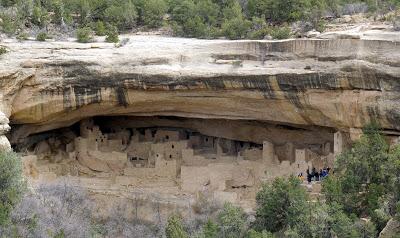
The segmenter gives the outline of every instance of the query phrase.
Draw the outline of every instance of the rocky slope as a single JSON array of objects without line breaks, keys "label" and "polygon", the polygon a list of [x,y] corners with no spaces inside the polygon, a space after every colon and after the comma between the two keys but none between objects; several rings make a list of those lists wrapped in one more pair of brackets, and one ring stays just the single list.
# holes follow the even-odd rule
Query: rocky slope
[{"label": "rocky slope", "polygon": [[[375,31],[368,31],[354,34],[334,33],[323,35],[318,39],[295,39],[279,41],[248,41],[204,40],[169,38],[153,36],[123,36],[130,40],[120,48],[108,43],[81,44],[73,42],[50,42],[42,43],[30,41],[20,42],[9,40],[0,43],[10,52],[0,57],[0,109],[6,116],[0,121],[5,129],[9,118],[13,127],[11,139],[14,143],[31,134],[71,125],[85,117],[111,115],[156,116],[170,116],[194,118],[262,121],[301,127],[326,127],[347,131],[351,128],[359,128],[369,121],[377,120],[390,134],[400,130],[400,34]],[[7,130],[1,129],[3,135]]]}]

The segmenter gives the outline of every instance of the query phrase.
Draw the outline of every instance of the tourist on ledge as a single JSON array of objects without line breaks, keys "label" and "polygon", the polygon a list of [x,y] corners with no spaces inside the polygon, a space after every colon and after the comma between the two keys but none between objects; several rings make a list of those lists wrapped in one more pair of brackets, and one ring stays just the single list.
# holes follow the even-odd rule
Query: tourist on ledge
[{"label": "tourist on ledge", "polygon": [[312,177],[308,168],[306,172],[307,174],[307,181],[310,185],[312,178]]}]

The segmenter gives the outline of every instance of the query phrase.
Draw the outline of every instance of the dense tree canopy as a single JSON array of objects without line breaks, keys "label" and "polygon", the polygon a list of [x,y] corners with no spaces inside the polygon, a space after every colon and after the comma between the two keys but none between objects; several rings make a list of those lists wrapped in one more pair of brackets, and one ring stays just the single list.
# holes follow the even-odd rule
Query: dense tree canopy
[{"label": "dense tree canopy", "polygon": [[[374,210],[378,208],[378,199],[387,192],[389,179],[385,166],[389,159],[389,148],[386,142],[379,132],[376,126],[370,125],[364,129],[364,134],[358,142],[356,142],[352,149],[344,153],[337,158],[337,177],[329,181],[329,189],[334,187],[334,191],[328,190],[328,202],[338,202],[344,204],[346,212],[352,212],[361,215],[370,215]],[[337,192],[345,194],[345,196],[337,196]]]},{"label": "dense tree canopy", "polygon": [[315,29],[323,30],[324,16],[329,15],[339,16],[344,13],[354,12],[356,8],[362,9],[366,8],[371,11],[383,12],[395,9],[396,6],[400,4],[400,0],[382,0],[378,1],[364,0],[235,0],[0,0],[1,31],[11,35],[16,33],[20,34],[23,30],[35,26],[46,29],[51,24],[58,26],[69,26],[75,29],[89,26],[94,28],[96,22],[101,22],[105,25],[109,24],[117,27],[119,31],[128,31],[138,27],[155,28],[170,24],[177,36],[208,38],[223,36],[231,39],[250,38],[262,38],[266,35],[270,35],[275,38],[283,38],[291,36],[290,30],[286,29],[279,31],[275,28],[298,21],[307,22]]},{"label": "dense tree canopy", "polygon": [[370,217],[379,230],[383,229],[387,221],[392,217],[396,218],[399,214],[400,200],[400,166],[400,145],[394,146],[390,148],[380,131],[377,125],[371,124],[364,128],[362,138],[355,143],[351,149],[341,154],[337,159],[335,171],[335,175],[328,178],[323,184],[323,191],[328,205],[339,204],[345,213],[350,216],[365,217]]}]

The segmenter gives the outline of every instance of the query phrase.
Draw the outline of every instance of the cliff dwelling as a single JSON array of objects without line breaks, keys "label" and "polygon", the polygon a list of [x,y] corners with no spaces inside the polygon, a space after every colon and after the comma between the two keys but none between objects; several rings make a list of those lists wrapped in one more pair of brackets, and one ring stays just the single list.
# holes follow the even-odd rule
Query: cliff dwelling
[{"label": "cliff dwelling", "polygon": [[18,129],[9,133],[10,141],[19,142],[13,144],[15,150],[22,154],[26,175],[35,183],[47,182],[62,178],[66,178],[95,191],[148,189],[167,194],[196,195],[206,192],[220,202],[230,202],[251,208],[255,200],[255,195],[262,183],[277,177],[304,174],[307,169],[333,167],[334,152],[342,147],[342,138],[330,128],[295,127],[291,125],[278,125],[265,122],[206,119],[197,119],[173,117],[154,117],[111,116],[86,118],[67,127],[31,134],[24,138],[15,138],[18,134]]},{"label": "cliff dwelling", "polygon": [[400,127],[399,74],[399,58],[398,42],[366,39],[296,39],[284,41],[239,41],[170,39],[161,37],[130,36],[127,45],[118,48],[104,43],[82,45],[72,42],[21,43],[13,42],[5,44],[11,51],[4,56],[6,64],[1,64],[0,121],[0,149],[16,151],[21,155],[28,181],[33,188],[53,182],[66,181],[88,191],[100,210],[107,214],[118,200],[124,199],[135,219],[159,223],[177,211],[184,217],[195,218],[195,206],[204,196],[219,203],[229,202],[242,207],[249,213],[254,212],[256,194],[262,183],[281,176],[305,174],[307,169],[333,167],[334,158],[360,136],[363,126],[372,121],[378,121],[384,133],[398,139]]}]

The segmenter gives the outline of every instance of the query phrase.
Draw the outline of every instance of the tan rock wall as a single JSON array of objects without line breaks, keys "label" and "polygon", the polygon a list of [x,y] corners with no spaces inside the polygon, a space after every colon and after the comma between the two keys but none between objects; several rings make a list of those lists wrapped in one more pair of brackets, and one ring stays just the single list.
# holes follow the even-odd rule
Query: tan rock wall
[{"label": "tan rock wall", "polygon": [[[130,38],[130,43],[120,48],[111,48],[106,44],[96,44],[96,48],[71,42],[29,43],[12,42],[4,43],[11,51],[1,59],[7,63],[0,66],[2,97],[4,111],[14,124],[31,124],[14,133],[16,139],[38,131],[44,131],[69,125],[83,118],[98,115],[148,115],[200,118],[257,120],[291,124],[339,128],[346,131],[350,128],[360,128],[371,120],[378,120],[386,130],[398,130],[399,104],[397,97],[399,85],[399,60],[400,52],[397,40],[349,39],[301,39],[282,41],[212,41],[177,39],[172,42],[163,38],[136,36]],[[241,67],[217,63],[218,60],[233,60],[242,60]],[[153,47],[151,51],[145,50]]]}]

